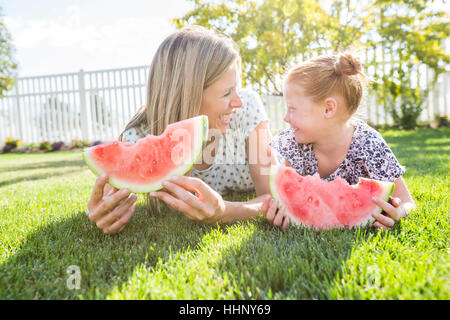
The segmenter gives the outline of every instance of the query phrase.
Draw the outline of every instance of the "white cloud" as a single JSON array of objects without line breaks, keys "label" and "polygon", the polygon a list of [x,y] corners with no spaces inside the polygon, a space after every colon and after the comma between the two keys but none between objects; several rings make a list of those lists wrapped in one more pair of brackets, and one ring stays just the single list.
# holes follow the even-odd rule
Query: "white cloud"
[{"label": "white cloud", "polygon": [[54,73],[76,71],[81,68],[87,70],[128,66],[150,64],[152,55],[163,39],[175,29],[167,18],[159,18],[125,17],[111,20],[109,24],[92,22],[84,24],[79,7],[70,5],[66,10],[65,14],[54,18],[41,18],[25,19],[21,17],[4,17],[4,21],[12,35],[14,44],[17,50],[17,57],[22,70],[21,75]]}]

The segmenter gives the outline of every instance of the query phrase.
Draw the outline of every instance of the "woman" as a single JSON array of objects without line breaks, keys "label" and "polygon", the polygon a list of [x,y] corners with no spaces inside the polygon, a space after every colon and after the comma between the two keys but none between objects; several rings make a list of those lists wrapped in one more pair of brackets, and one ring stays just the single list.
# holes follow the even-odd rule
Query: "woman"
[{"label": "woman", "polygon": [[[263,202],[269,194],[268,168],[276,160],[271,156],[269,144],[271,137],[268,125],[268,119],[258,95],[252,91],[239,89],[240,75],[240,57],[231,40],[199,26],[189,26],[177,31],[164,40],[158,49],[152,62],[149,74],[146,105],[134,116],[120,136],[120,140],[134,142],[148,134],[158,135],[162,133],[168,124],[199,115],[207,115],[211,134],[202,156],[202,161],[194,166],[190,176],[175,177],[163,183],[164,189],[149,194],[149,208],[159,210],[159,201],[163,201],[171,208],[181,212],[194,221],[209,223],[221,223],[249,219],[257,215]],[[134,203],[138,197],[125,189],[119,190],[107,185],[108,176],[100,176],[95,183],[88,205],[89,218],[106,234],[114,234],[123,229],[134,212]],[[240,191],[255,190],[256,198],[247,202],[224,201],[222,195],[231,190]]]}]

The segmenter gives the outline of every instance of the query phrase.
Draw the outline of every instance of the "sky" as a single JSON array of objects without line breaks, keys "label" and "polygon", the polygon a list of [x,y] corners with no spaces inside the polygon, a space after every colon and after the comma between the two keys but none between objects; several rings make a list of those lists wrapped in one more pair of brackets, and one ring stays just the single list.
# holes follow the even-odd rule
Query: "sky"
[{"label": "sky", "polygon": [[171,20],[176,17],[180,17],[193,8],[192,2],[180,0],[45,0],[0,0],[2,18],[12,36],[15,49],[15,57],[19,64],[19,77],[74,72],[84,69],[85,71],[103,69],[149,65],[155,51],[164,38],[176,29]]}]

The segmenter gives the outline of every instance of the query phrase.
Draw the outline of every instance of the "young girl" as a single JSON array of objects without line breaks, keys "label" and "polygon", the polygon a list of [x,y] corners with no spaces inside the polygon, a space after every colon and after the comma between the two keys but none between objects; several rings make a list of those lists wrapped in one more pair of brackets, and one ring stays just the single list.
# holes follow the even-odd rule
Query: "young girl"
[{"label": "young girl", "polygon": [[[372,199],[387,215],[377,213],[372,215],[376,220],[373,227],[390,228],[397,221],[408,214],[415,205],[402,177],[405,171],[380,134],[361,120],[352,117],[359,105],[363,94],[363,76],[360,62],[350,54],[319,56],[289,70],[285,80],[284,95],[287,106],[287,112],[284,119],[291,127],[276,135],[270,144],[283,164],[293,167],[300,175],[311,175],[318,173],[323,180],[330,181],[339,176],[351,184],[357,183],[359,177],[395,182],[395,191],[389,203],[377,198]],[[289,218],[284,216],[285,208],[277,209],[278,204],[276,200],[268,198],[263,204],[261,210],[270,223],[285,229],[289,223]]]}]

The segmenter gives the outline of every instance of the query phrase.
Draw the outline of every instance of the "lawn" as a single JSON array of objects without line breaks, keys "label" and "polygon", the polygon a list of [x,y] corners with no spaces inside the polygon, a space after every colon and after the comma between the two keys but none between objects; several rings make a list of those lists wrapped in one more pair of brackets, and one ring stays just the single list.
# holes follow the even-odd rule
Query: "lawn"
[{"label": "lawn", "polygon": [[[367,228],[321,231],[292,227],[283,232],[271,226],[260,216],[252,221],[223,225],[201,225],[190,221],[178,213],[152,214],[146,213],[144,197],[140,196],[134,217],[121,234],[107,237],[83,213],[95,178],[83,163],[79,152],[67,152],[36,154],[14,154],[0,155],[0,299],[450,299],[450,277],[449,212],[450,128],[437,129],[423,129],[412,131],[386,131],[382,133],[401,163],[407,168],[404,178],[418,206],[412,214],[389,231]],[[78,266],[81,273],[80,289],[70,289],[67,285],[69,266]]]}]

